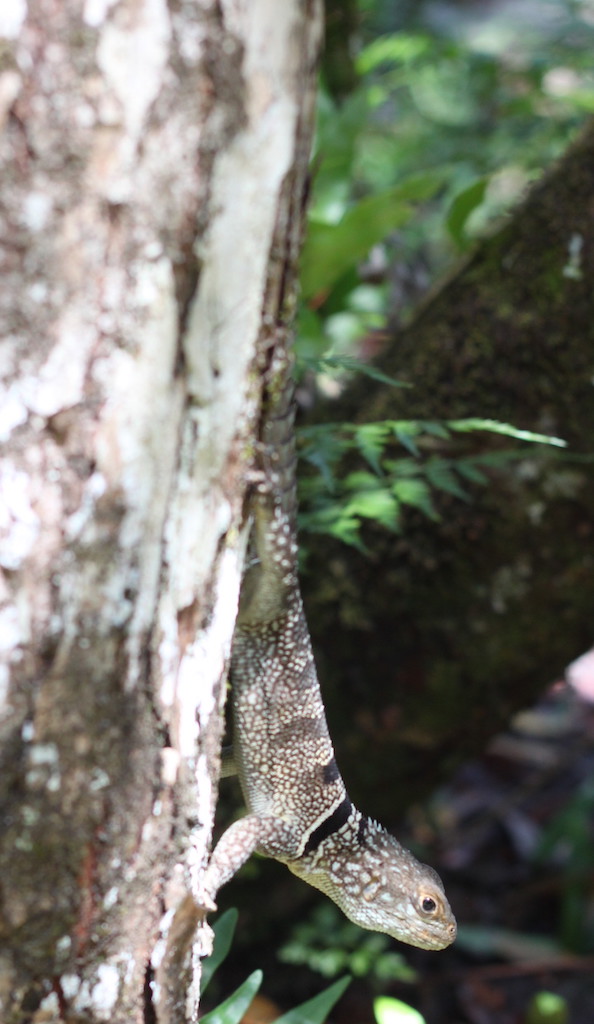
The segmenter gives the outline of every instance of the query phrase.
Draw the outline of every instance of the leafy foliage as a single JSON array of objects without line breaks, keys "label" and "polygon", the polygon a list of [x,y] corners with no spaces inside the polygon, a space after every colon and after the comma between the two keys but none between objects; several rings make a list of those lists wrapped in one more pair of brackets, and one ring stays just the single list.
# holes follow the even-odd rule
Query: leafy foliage
[{"label": "leafy foliage", "polygon": [[[328,1014],[341,996],[350,982],[350,978],[346,977],[339,980],[316,996],[276,1019],[272,1024],[323,1024]],[[263,972],[256,970],[229,997],[201,1018],[202,1024],[239,1024],[257,993],[262,982]],[[236,909],[230,909],[221,915],[213,926],[214,936],[213,954],[204,962],[202,974],[202,994],[206,988],[215,972],[224,961],[231,946],[238,915]]]},{"label": "leafy foliage", "polygon": [[236,991],[213,1010],[202,1017],[202,1021],[206,1024],[239,1024],[260,986],[263,976],[261,971],[256,970],[236,990]]},{"label": "leafy foliage", "polygon": [[425,1024],[425,1019],[418,1011],[399,1000],[387,997],[378,997],[374,1003],[374,1011],[376,1018],[378,1024]]},{"label": "leafy foliage", "polygon": [[561,996],[555,993],[547,991],[543,991],[534,995],[530,1002],[526,1015],[526,1024],[568,1024],[569,1018],[569,1009],[566,1000]]},{"label": "leafy foliage", "polygon": [[[299,433],[302,458],[319,471],[300,483],[305,508],[300,517],[301,528],[317,533],[326,533],[364,551],[361,530],[364,520],[372,520],[397,533],[401,529],[402,511],[408,505],[436,521],[440,518],[433,499],[433,491],[442,491],[464,501],[471,500],[467,484],[484,485],[489,481],[484,470],[502,468],[525,454],[519,450],[488,452],[468,456],[446,457],[433,451],[435,441],[448,442],[456,432],[486,431],[524,441],[562,447],[565,443],[560,439],[515,428],[511,425],[476,417],[468,419],[446,421],[390,420],[364,424],[327,424],[304,428]],[[356,453],[367,468],[352,470],[340,478],[336,470],[345,455]],[[396,457],[398,446],[405,449],[409,455]]]},{"label": "leafy foliage", "polygon": [[238,910],[231,908],[220,916],[213,926],[214,938],[212,955],[204,960],[202,966],[201,990],[202,996],[216,971],[226,958],[230,950],[238,918]]},{"label": "leafy foliage", "polygon": [[278,1018],[273,1024],[321,1024],[338,1000],[343,994],[350,982],[350,977],[340,979],[316,996]]},{"label": "leafy foliage", "polygon": [[[303,309],[298,333],[318,356],[331,345],[333,354],[348,352],[356,339],[383,327],[395,299],[391,294],[390,267],[404,259],[409,269],[420,268],[430,281],[446,269],[458,252],[464,251],[522,196],[528,184],[562,151],[594,105],[594,77],[591,60],[594,26],[586,5],[568,0],[547,0],[541,19],[530,19],[522,5],[496,5],[488,16],[469,20],[452,5],[443,5],[440,19],[425,16],[425,4],[384,5],[360,0],[362,23],[355,63],[357,85],[348,96],[336,99],[321,85],[309,235],[303,252],[302,287],[307,306]],[[398,295],[398,316],[402,316],[409,299]]]},{"label": "leafy foliage", "polygon": [[444,180],[444,173],[427,172],[421,175],[411,176],[404,184],[383,190],[350,205],[337,223],[325,223],[312,218],[302,254],[301,275],[302,294],[306,299],[329,290],[349,268],[365,258],[372,246],[381,241],[389,231],[402,227],[412,219],[415,209],[413,204],[433,197]]},{"label": "leafy foliage", "polygon": [[385,374],[377,367],[350,356],[337,356],[323,355],[315,359],[302,357],[300,361],[303,368],[319,372],[327,369],[331,371],[342,370],[346,372],[356,372],[375,380],[393,387],[411,387],[407,382],[397,380]]},{"label": "leafy foliage", "polygon": [[387,936],[368,932],[342,917],[334,905],[325,903],[317,906],[307,921],[297,923],[293,929],[289,940],[279,951],[279,959],[286,963],[305,965],[326,977],[333,977],[345,970],[357,977],[366,977],[377,987],[388,981],[414,981],[417,975],[400,954],[394,951],[391,941]]},{"label": "leafy foliage", "polygon": [[[424,4],[404,6],[398,12],[371,0],[361,4],[362,26],[355,62],[358,79],[350,95],[336,99],[321,85],[313,194],[301,270],[303,301],[298,323],[299,353],[304,366],[318,375],[358,371],[389,385],[403,387],[357,357],[367,340],[381,339],[391,316],[410,313],[421,291],[516,201],[545,164],[564,149],[588,109],[594,109],[594,77],[590,68],[594,26],[581,5],[567,0],[548,0],[545,18],[535,26],[509,7],[471,25],[450,6],[439,22],[426,18]],[[520,450],[458,456],[449,443],[437,450],[431,439],[450,442],[453,434],[483,430],[521,440],[560,445],[557,440],[519,431],[511,425],[476,418],[442,423],[401,420],[307,428],[300,433],[302,458],[318,471],[302,483],[302,528],[328,534],[363,550],[362,527],[367,519],[399,532],[407,506],[438,520],[435,495],[440,490],[467,502],[473,487],[487,484],[489,473],[522,456]],[[413,283],[394,292],[394,274],[408,273]]]},{"label": "leafy foliage", "polygon": [[[417,12],[425,5],[358,0],[365,19],[356,61],[359,83],[346,99],[337,100],[322,86],[309,233],[302,260],[302,303],[297,331],[302,362],[315,375],[360,372],[389,386],[403,386],[358,357],[369,338],[375,343],[396,311],[400,320],[412,311],[420,293],[522,196],[527,186],[567,145],[587,113],[594,111],[593,24],[584,4],[570,0],[545,0],[540,17],[520,30],[493,14],[471,30],[459,21],[448,3],[450,21],[432,25]],[[334,424],[300,430],[300,455],[311,467],[302,484],[302,525],[315,532],[325,532],[364,550],[364,523],[372,519],[397,532],[408,507],[436,520],[439,491],[465,501],[497,471],[526,456],[525,441],[560,446],[561,442],[480,417],[446,422],[402,419],[363,424]],[[329,979],[344,971],[369,979],[376,992],[388,980],[414,981],[415,974],[384,936],[359,931],[328,904],[320,906],[308,922],[296,925],[280,956],[286,962],[306,965]],[[591,862],[592,794],[581,792],[544,836],[539,857],[562,866],[564,891],[563,941],[572,948],[585,948],[584,866]],[[460,927],[459,946],[471,954],[503,957],[530,954],[543,958],[561,954],[560,942],[504,929]],[[276,1024],[321,1021],[346,983],[345,978],[308,1003],[284,1015]],[[485,430],[521,442],[512,450],[467,454],[453,444],[466,433]],[[567,1009],[562,999],[539,992],[525,1011],[530,1024],[565,1024]],[[418,1012],[395,1000],[380,997],[374,1003],[377,1024],[423,1024]],[[258,980],[256,973],[224,1005],[235,1015],[235,1005]],[[394,279],[404,266],[412,283],[395,294]],[[579,253],[571,252],[566,274],[579,274]],[[571,833],[575,854],[568,856],[563,838]],[[219,1008],[207,1016],[208,1024],[219,1024]],[[213,959],[227,955],[215,944]],[[407,21],[398,11],[412,11]]]}]

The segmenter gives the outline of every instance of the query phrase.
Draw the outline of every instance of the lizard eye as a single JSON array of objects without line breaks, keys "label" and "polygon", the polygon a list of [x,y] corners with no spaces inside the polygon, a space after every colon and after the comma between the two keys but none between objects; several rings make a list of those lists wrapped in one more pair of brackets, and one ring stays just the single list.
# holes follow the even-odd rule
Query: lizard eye
[{"label": "lizard eye", "polygon": [[430,914],[434,913],[437,908],[437,903],[432,897],[426,896],[421,900],[421,906],[424,913]]}]

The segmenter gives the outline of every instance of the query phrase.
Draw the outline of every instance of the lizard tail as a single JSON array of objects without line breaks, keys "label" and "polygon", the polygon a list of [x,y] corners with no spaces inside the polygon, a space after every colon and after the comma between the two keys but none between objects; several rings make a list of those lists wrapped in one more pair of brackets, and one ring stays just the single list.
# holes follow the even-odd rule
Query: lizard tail
[{"label": "lizard tail", "polygon": [[278,616],[286,607],[289,595],[297,590],[297,506],[294,385],[293,376],[293,355],[285,343],[275,345],[267,375],[264,397],[258,461],[261,479],[256,486],[252,502],[253,527],[248,556],[248,566],[242,587],[238,621],[239,625],[265,623]]},{"label": "lizard tail", "polygon": [[283,519],[294,537],[297,531],[297,490],[295,428],[295,405],[294,358],[291,351],[281,344],[275,351],[270,369],[270,381],[266,389],[263,406],[262,455],[264,478],[262,494],[273,499],[268,503],[275,515]]}]

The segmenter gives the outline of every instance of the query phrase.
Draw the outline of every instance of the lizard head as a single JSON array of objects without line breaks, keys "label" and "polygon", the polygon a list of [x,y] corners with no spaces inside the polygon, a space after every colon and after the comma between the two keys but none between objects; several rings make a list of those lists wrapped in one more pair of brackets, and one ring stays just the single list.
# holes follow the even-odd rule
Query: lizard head
[{"label": "lizard head", "polygon": [[354,844],[338,832],[328,837],[313,854],[289,864],[292,871],[330,897],[348,918],[363,928],[385,933],[405,943],[428,950],[438,950],[448,947],[456,938],[456,923],[439,877],[433,869],[421,863],[380,826],[369,820],[363,841]]}]

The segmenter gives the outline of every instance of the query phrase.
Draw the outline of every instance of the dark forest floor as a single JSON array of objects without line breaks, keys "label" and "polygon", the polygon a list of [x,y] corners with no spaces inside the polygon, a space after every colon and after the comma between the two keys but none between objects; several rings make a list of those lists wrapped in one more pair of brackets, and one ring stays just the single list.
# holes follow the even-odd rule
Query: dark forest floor
[{"label": "dark forest floor", "polygon": [[[424,964],[423,979],[413,1000],[430,1024],[546,1024],[592,1024],[594,1020],[594,704],[578,696],[569,686],[558,683],[535,708],[516,716],[511,729],[493,740],[484,757],[465,765],[438,797],[450,820],[442,834],[440,865],[460,923],[460,938],[451,951]],[[555,1016],[538,1015],[533,1005],[543,991],[558,994],[566,1003],[565,1010],[558,1004]]]}]

